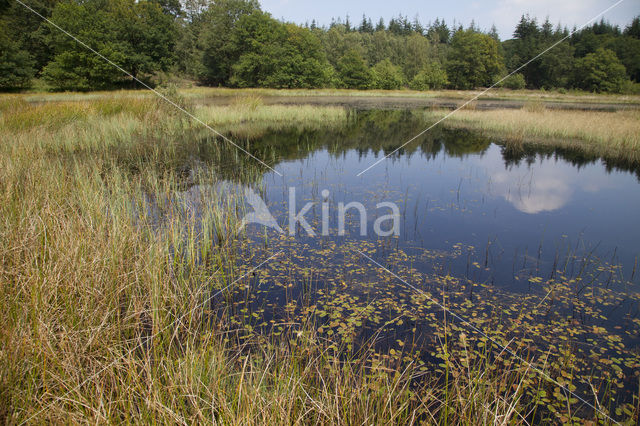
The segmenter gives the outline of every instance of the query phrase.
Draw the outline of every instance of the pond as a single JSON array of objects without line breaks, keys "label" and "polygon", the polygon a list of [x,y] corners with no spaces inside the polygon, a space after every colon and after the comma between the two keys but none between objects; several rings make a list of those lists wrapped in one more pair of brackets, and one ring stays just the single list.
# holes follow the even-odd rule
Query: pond
[{"label": "pond", "polygon": [[[351,111],[346,126],[319,130],[292,128],[275,132],[267,130],[247,140],[247,146],[261,158],[269,158],[280,175],[265,169],[250,183],[233,178],[241,159],[218,170],[235,188],[260,198],[275,221],[271,227],[249,222],[238,238],[238,259],[250,276],[216,297],[212,304],[229,322],[251,333],[278,334],[294,329],[299,337],[322,339],[339,356],[368,358],[374,367],[378,359],[420,363],[425,374],[441,372],[458,359],[491,358],[495,369],[525,364],[546,371],[542,377],[531,371],[530,396],[546,407],[566,403],[568,389],[570,402],[583,407],[578,397],[592,400],[595,391],[604,407],[629,400],[638,387],[640,308],[638,257],[640,253],[640,171],[632,165],[610,163],[569,150],[517,147],[467,131],[437,127],[397,152],[393,151],[427,126],[418,111]],[[315,234],[311,236],[301,220],[290,228],[291,216],[301,214]],[[340,204],[361,203],[362,211],[354,207],[341,214]],[[183,192],[184,199],[202,189],[195,186]],[[390,152],[390,157],[357,176]],[[344,233],[340,228],[340,216],[344,216]]]}]

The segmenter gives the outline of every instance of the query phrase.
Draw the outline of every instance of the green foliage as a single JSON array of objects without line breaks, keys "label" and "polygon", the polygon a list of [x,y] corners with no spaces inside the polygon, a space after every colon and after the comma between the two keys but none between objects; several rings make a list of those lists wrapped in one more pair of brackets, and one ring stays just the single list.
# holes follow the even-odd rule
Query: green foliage
[{"label": "green foliage", "polygon": [[455,88],[462,89],[471,89],[478,87],[491,85],[504,68],[503,60],[498,51],[498,45],[495,39],[488,35],[476,32],[475,30],[470,29],[463,31],[459,31],[454,35],[448,57],[447,72],[451,85]]},{"label": "green foliage", "polygon": [[576,61],[574,73],[574,86],[581,89],[596,92],[611,92],[618,93],[622,91],[627,80],[626,71],[624,66],[619,60],[613,51],[601,48]]},{"label": "green foliage", "polygon": [[237,36],[235,32],[236,27],[241,18],[249,15],[260,10],[257,0],[220,0],[211,3],[194,24],[198,27],[196,50],[193,54],[200,60],[202,66],[197,68],[199,80],[203,83],[211,85],[221,85],[228,84],[232,71],[232,67],[243,52],[239,51],[237,43],[233,43],[232,38]]},{"label": "green foliage", "polygon": [[520,90],[525,88],[526,84],[524,75],[520,73],[517,73],[510,76],[501,83],[499,87],[503,87],[514,90]]},{"label": "green foliage", "polygon": [[171,16],[171,17],[176,18],[181,15],[181,7],[180,0],[150,0],[153,2],[158,4],[161,8],[164,13]]},{"label": "green foliage", "polygon": [[233,64],[229,81],[233,86],[242,87],[256,87],[264,84],[269,80],[273,80],[272,75],[278,71],[274,69],[280,59],[277,55],[281,43],[287,36],[285,27],[267,14],[260,11],[255,11],[250,14],[240,16],[231,35],[231,45],[240,55],[237,61]]},{"label": "green foliage", "polygon": [[392,34],[386,31],[379,31],[374,33],[371,37],[362,40],[362,47],[363,45],[365,58],[368,63],[375,64],[384,60],[385,59],[390,59],[394,63],[398,64],[403,56],[404,44],[401,37]]},{"label": "green foliage", "polygon": [[627,80],[624,85],[622,89],[622,93],[627,94],[636,95],[640,95],[640,83],[636,83],[632,81],[628,80]]},{"label": "green foliage", "polygon": [[427,38],[418,33],[414,33],[406,38],[400,51],[401,55],[400,63],[402,63],[404,72],[408,79],[413,79],[425,66],[429,62],[433,60],[435,53],[430,44]]},{"label": "green foliage", "polygon": [[[539,68],[538,84],[540,88],[547,88],[566,87],[570,79],[571,71],[574,65],[573,47],[567,43],[561,43],[541,57]],[[559,40],[554,39],[550,39],[543,45],[543,50]]]},{"label": "green foliage", "polygon": [[[377,63],[377,60],[372,62],[368,52],[373,35],[368,33],[352,32],[347,31],[345,25],[335,25],[327,31],[320,34],[321,41],[327,57],[331,65],[336,69],[339,61],[350,49],[355,49],[364,57],[372,63]],[[385,59],[380,57],[380,60]]]},{"label": "green foliage", "polygon": [[[171,54],[175,38],[175,29],[172,18],[163,12],[159,5],[150,1],[116,0],[91,0],[81,4],[73,2],[58,3],[53,12],[52,21],[134,76],[139,78],[159,70],[166,70],[171,63]],[[54,59],[43,69],[43,76],[55,89],[70,90],[86,90],[110,88],[119,86],[131,81],[129,77],[83,46],[54,28],[50,28],[50,32],[47,39],[55,53]]]},{"label": "green foliage", "polygon": [[447,86],[449,82],[446,72],[439,63],[434,62],[426,65],[413,79],[410,84],[410,88],[414,90],[421,90],[421,91],[437,89],[441,89]]},{"label": "green foliage", "polygon": [[621,62],[625,67],[629,77],[636,82],[640,82],[640,38],[637,38],[626,35],[609,40],[605,47],[614,51]]},{"label": "green foliage", "polygon": [[[43,41],[43,32],[39,29],[42,23],[42,19],[15,1],[1,0],[0,9],[0,89],[8,90],[24,88],[32,85],[31,81],[36,74],[51,58],[51,53]],[[28,5],[43,16],[47,17],[51,15],[51,10],[58,0],[30,0]]]},{"label": "green foliage", "polygon": [[640,37],[637,35],[640,18],[635,18],[631,24],[622,33],[618,27],[602,21],[584,29],[572,37],[572,42],[575,46],[575,54],[577,58],[582,58],[591,53],[595,53],[599,48],[609,49],[613,51],[625,67],[629,77],[636,82],[640,82]]},{"label": "green foliage", "polygon": [[[466,30],[459,26],[453,30],[440,18],[427,26],[401,15],[392,19],[387,26],[381,18],[376,25],[366,15],[354,26],[349,18],[335,20],[328,29],[319,27],[316,21],[303,27],[278,21],[262,12],[258,0],[67,0],[30,0],[28,5],[130,73],[150,84],[168,73],[182,78],[197,79],[202,84],[216,86],[290,88],[339,87],[358,88],[398,88],[407,84],[418,91],[445,87],[464,89],[490,85],[508,70],[514,70],[526,64],[515,77],[500,86],[522,89],[522,77],[527,88],[542,89],[581,87],[574,62],[603,48],[613,51],[634,83],[640,81],[640,18],[636,18],[623,30],[602,20],[570,36],[568,30],[559,26],[554,28],[548,20],[540,24],[528,16],[523,16],[515,29],[514,38],[501,43],[495,27],[485,34],[474,23]],[[42,19],[14,1],[5,0],[0,6],[0,22],[4,30],[0,38],[0,90],[27,87],[35,78],[58,90],[87,90],[117,88],[133,83],[130,78]],[[633,85],[591,83],[591,90],[632,90]],[[560,40],[565,40],[529,64],[531,59]],[[377,64],[372,70],[368,64]]]},{"label": "green foliage", "polygon": [[[46,43],[46,37],[47,30],[43,24],[43,19],[15,1],[10,0],[6,0],[4,7],[0,7],[0,16],[2,32],[9,36],[12,41],[16,42],[21,49],[28,52],[33,61],[32,65],[36,71],[40,70],[53,58],[53,53]],[[50,17],[53,9],[61,0],[29,0],[26,4],[42,16],[46,17]]]},{"label": "green foliage", "polygon": [[371,88],[387,90],[395,90],[403,87],[405,80],[404,76],[400,67],[393,65],[389,59],[385,59],[374,66],[371,71],[372,77],[372,84]]},{"label": "green foliage", "polygon": [[[125,80],[120,72],[91,52],[75,51],[64,51],[55,56],[54,60],[44,68],[43,77],[53,88],[60,90],[74,90],[83,91],[103,89],[116,87],[123,84]],[[110,46],[106,46],[101,49],[101,53],[117,63],[125,59],[121,52],[114,50]]]},{"label": "green foliage", "polygon": [[429,62],[442,60],[445,46],[432,42],[425,36],[416,32],[412,32],[408,35],[401,35],[382,29],[372,32],[349,32],[344,25],[335,25],[327,31],[318,31],[329,61],[333,67],[337,69],[339,60],[350,50],[356,50],[368,64],[376,64],[387,59],[393,64],[401,67],[405,77],[410,80]]},{"label": "green foliage", "polygon": [[310,30],[291,24],[284,24],[273,19],[270,15],[258,11],[240,18],[234,33],[233,42],[237,49],[242,53],[237,62],[232,66],[231,85],[239,87],[303,88],[323,87],[329,82],[331,70],[319,40]]},{"label": "green foliage", "polygon": [[408,18],[400,15],[396,18],[392,18],[389,23],[388,27],[388,31],[396,35],[403,36],[408,36],[415,32],[421,32],[421,29],[416,27]]},{"label": "green foliage", "polygon": [[[22,49],[19,43],[11,39],[7,33],[3,32],[0,35],[0,89],[11,89],[22,88],[28,86],[35,73],[34,66],[34,62],[28,51]],[[0,24],[4,26],[5,23],[0,20]]]},{"label": "green foliage", "polygon": [[370,86],[372,74],[368,67],[367,63],[357,50],[351,49],[338,61],[338,73],[342,86],[346,88],[359,89],[368,89]]},{"label": "green foliage", "polygon": [[[526,64],[533,58],[567,36],[567,32],[559,27],[554,30],[552,24],[547,20],[540,26],[535,19],[523,15],[514,33],[514,39],[504,43],[505,54],[507,58],[506,63],[509,70],[515,70]],[[523,74],[527,86],[533,89],[562,87],[567,85],[570,74],[573,67],[574,47],[566,41],[557,45],[539,58],[518,71]]]},{"label": "green foliage", "polygon": [[428,37],[432,42],[436,43],[449,44],[451,36],[451,31],[444,20],[441,20],[437,18],[434,23],[430,27],[427,32]]},{"label": "green foliage", "polygon": [[633,38],[640,39],[640,17],[635,17],[629,26],[627,26],[624,33],[625,35]]},{"label": "green foliage", "polygon": [[360,25],[358,29],[359,32],[369,33],[373,33],[374,31],[374,27],[372,23],[371,18],[367,18],[363,13],[363,18]]}]

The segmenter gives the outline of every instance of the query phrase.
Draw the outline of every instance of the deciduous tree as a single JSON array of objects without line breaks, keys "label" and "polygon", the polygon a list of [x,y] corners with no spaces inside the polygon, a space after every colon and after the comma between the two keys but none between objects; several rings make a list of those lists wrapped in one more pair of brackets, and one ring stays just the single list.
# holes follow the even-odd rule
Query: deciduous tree
[{"label": "deciduous tree", "polygon": [[393,65],[389,59],[385,59],[374,66],[371,71],[372,79],[372,83],[371,88],[387,90],[393,90],[402,88],[405,82],[405,78],[400,67]]},{"label": "deciduous tree", "polygon": [[442,67],[439,63],[433,62],[424,66],[422,70],[413,78],[410,84],[410,88],[414,90],[422,90],[420,91],[439,89],[445,88],[449,83],[446,71]]},{"label": "deciduous tree", "polygon": [[284,24],[275,20],[268,14],[257,11],[251,14],[241,17],[233,35],[233,45],[242,53],[237,61],[232,67],[231,84],[238,87],[306,88],[323,87],[328,84],[332,71],[319,40],[311,30],[291,24]]},{"label": "deciduous tree", "polygon": [[504,69],[503,59],[499,56],[497,42],[491,36],[471,30],[460,30],[454,35],[448,57],[447,74],[450,82],[453,87],[461,89],[470,89],[478,87],[491,85]]},{"label": "deciduous tree", "polygon": [[[158,71],[168,69],[172,62],[173,45],[175,41],[175,29],[172,17],[164,13],[160,5],[152,1],[116,0],[88,0],[82,3],[72,2],[57,3],[52,15],[52,21],[137,78],[144,78]],[[43,77],[55,88],[65,90],[87,90],[117,87],[132,82],[130,78],[104,60],[49,24],[44,24],[49,27],[47,41],[55,53],[53,60],[47,64],[43,71]]]},{"label": "deciduous tree", "polygon": [[342,85],[347,88],[362,89],[366,89],[370,87],[372,75],[365,60],[356,49],[351,49],[338,61],[338,73]]},{"label": "deciduous tree", "polygon": [[581,89],[596,92],[621,92],[627,78],[624,66],[619,60],[613,51],[601,48],[576,61],[574,73],[574,86]]}]

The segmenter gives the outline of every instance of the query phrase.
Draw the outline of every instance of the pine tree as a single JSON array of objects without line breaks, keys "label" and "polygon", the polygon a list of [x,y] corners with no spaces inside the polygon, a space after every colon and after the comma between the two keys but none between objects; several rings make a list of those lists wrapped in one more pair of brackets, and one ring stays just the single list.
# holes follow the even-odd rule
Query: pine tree
[{"label": "pine tree", "polygon": [[631,37],[638,39],[640,39],[640,17],[637,17],[633,19],[632,23],[628,25],[625,29],[624,34]]},{"label": "pine tree", "polygon": [[500,42],[500,37],[497,28],[495,24],[493,24],[488,34],[489,35],[497,41]]},{"label": "pine tree", "polygon": [[359,32],[364,33],[373,33],[374,29],[370,19],[367,18],[365,14],[363,14],[362,20],[360,25],[358,29]]}]

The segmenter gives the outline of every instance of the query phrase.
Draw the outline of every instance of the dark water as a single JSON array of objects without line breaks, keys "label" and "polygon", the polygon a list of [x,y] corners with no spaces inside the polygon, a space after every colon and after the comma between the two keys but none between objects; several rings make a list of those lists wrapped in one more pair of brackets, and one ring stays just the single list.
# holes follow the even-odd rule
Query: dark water
[{"label": "dark water", "polygon": [[[401,213],[398,247],[416,246],[439,250],[449,250],[457,243],[474,247],[487,256],[493,273],[483,278],[510,289],[513,285],[513,273],[521,271],[522,264],[532,266],[543,275],[550,275],[555,257],[591,252],[600,259],[621,263],[627,276],[631,274],[635,261],[640,251],[640,187],[637,177],[627,172],[607,171],[600,163],[578,167],[557,156],[536,155],[518,163],[505,161],[502,147],[495,144],[480,147],[476,152],[457,155],[447,151],[445,142],[437,153],[417,152],[381,163],[358,178],[356,174],[380,158],[380,154],[349,151],[336,156],[324,149],[309,154],[305,159],[287,162],[278,167],[284,178],[273,175],[266,176],[264,193],[282,227],[286,228],[288,219],[282,206],[288,207],[289,195],[283,188],[296,187],[297,212],[308,202],[315,202],[314,208],[305,217],[319,221],[322,189],[329,189],[330,227],[338,228],[337,204],[356,201],[364,203],[370,216],[375,216],[377,202],[390,201],[397,204]],[[452,274],[466,275],[465,265],[450,264],[446,267]],[[348,237],[358,236],[358,226],[349,228]],[[373,220],[369,219],[368,233],[373,234]],[[309,244],[319,244],[320,237],[308,240]],[[322,230],[317,226],[313,229],[318,233]],[[485,261],[486,256],[475,259]]]},{"label": "dark water", "polygon": [[[579,153],[527,150],[512,152],[501,143],[464,130],[436,129],[358,177],[358,174],[421,130],[424,124],[411,112],[358,112],[348,129],[308,132],[297,130],[265,134],[258,143],[276,151],[277,167],[283,178],[272,172],[264,175],[259,191],[282,228],[288,233],[289,187],[296,190],[296,214],[308,202],[316,203],[305,216],[317,234],[321,234],[322,202],[329,202],[329,237],[307,238],[307,233],[299,229],[295,237],[311,247],[329,239],[339,243],[355,238],[360,240],[359,215],[354,209],[347,216],[347,231],[345,237],[338,237],[338,203],[361,202],[368,210],[367,240],[377,241],[372,224],[377,216],[390,213],[389,209],[376,209],[376,203],[389,201],[396,203],[401,213],[399,237],[393,238],[395,246],[402,249],[417,247],[448,252],[457,244],[473,248],[473,260],[491,268],[470,275],[466,260],[438,265],[452,275],[483,280],[512,291],[522,290],[514,278],[531,272],[546,278],[568,257],[586,257],[621,266],[616,273],[621,280],[639,282],[634,268],[640,254],[640,174],[637,169],[623,165],[608,164],[597,158],[586,158]],[[330,191],[327,200],[322,195],[323,189]]]},{"label": "dark water", "polygon": [[[517,149],[468,131],[436,128],[359,177],[359,173],[426,127],[418,113],[405,111],[352,112],[347,126],[341,129],[268,131],[246,143],[257,156],[271,160],[283,177],[267,171],[251,183],[234,178],[238,163],[220,167],[221,174],[242,187],[251,187],[263,198],[284,233],[251,223],[242,235],[239,262],[252,268],[282,249],[281,255],[258,269],[243,285],[214,301],[231,319],[253,331],[279,334],[289,328],[318,330],[314,338],[327,338],[340,351],[353,352],[365,347],[376,356],[419,360],[427,371],[442,370],[443,335],[449,334],[454,355],[462,343],[486,347],[489,339],[531,359],[545,359],[550,376],[584,396],[589,394],[588,382],[611,390],[600,394],[616,406],[637,390],[640,294],[636,266],[640,252],[640,174],[634,165],[613,163],[571,151]],[[314,203],[305,217],[318,235],[311,237],[298,226],[295,236],[288,235],[289,188],[296,188],[296,214],[309,201]],[[381,202],[393,202],[399,207],[399,235],[380,237],[373,232],[375,219],[391,211],[375,207]],[[338,235],[338,203],[361,202],[367,211],[366,236],[360,235],[360,217],[354,209],[346,216],[345,235]],[[449,316],[449,329],[444,329],[443,303],[464,322]],[[324,203],[329,233],[321,236]],[[571,371],[572,380],[564,378],[566,371]],[[483,330],[480,334],[468,326]]]}]

